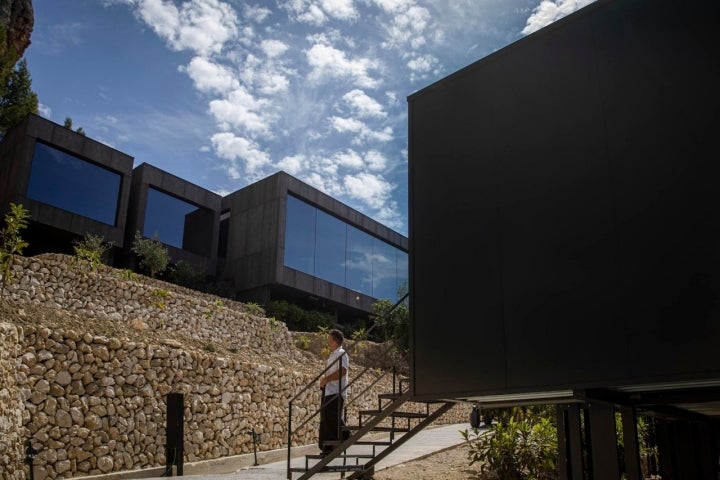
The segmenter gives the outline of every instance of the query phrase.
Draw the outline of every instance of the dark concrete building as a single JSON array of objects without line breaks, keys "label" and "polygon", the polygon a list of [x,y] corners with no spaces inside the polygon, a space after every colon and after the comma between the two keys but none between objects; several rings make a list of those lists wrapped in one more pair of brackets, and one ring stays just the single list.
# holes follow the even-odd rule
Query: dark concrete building
[{"label": "dark concrete building", "polygon": [[132,172],[133,158],[103,144],[32,114],[7,133],[0,143],[0,212],[6,211],[10,203],[22,203],[30,212],[30,225],[24,236],[30,245],[25,253],[31,254],[49,251],[71,253],[73,241],[88,233],[99,235],[116,246],[116,250],[123,248]]},{"label": "dark concrete building", "polygon": [[[410,230],[410,270],[413,391],[418,399],[442,398],[472,401],[486,406],[557,403],[562,479],[619,478],[622,469],[631,480],[640,479],[635,416],[654,419],[662,479],[717,479],[720,454],[720,221],[720,164],[715,155],[720,119],[720,45],[714,32],[720,18],[720,3],[714,0],[600,0],[409,96]],[[619,462],[614,413],[623,415],[624,462]],[[448,281],[464,274],[448,288]]]},{"label": "dark concrete building", "polygon": [[127,215],[126,245],[132,245],[135,233],[140,232],[145,238],[155,238],[167,246],[172,262],[185,261],[200,271],[215,275],[217,268],[217,252],[219,237],[219,221],[222,196],[214,193],[146,163],[143,163],[133,170],[130,194],[130,200]]},{"label": "dark concrete building", "polygon": [[311,308],[335,312],[339,319],[366,315],[377,298],[397,299],[397,290],[407,285],[408,239],[282,171],[232,194],[223,197],[146,163],[133,168],[133,158],[36,115],[31,115],[0,141],[0,213],[4,214],[10,202],[21,203],[31,212],[31,225],[25,237],[29,242],[28,255],[50,251],[72,253],[72,242],[89,232],[114,243],[115,266],[135,266],[135,257],[131,249],[136,232],[147,238],[156,238],[168,248],[172,264],[183,260],[209,276],[231,281],[239,298],[263,304],[272,299],[287,299]]},{"label": "dark concrete building", "polygon": [[282,171],[223,198],[222,230],[227,232],[227,241],[221,244],[220,255],[224,260],[223,276],[232,280],[244,299],[264,303],[273,298],[291,298],[307,306],[335,309],[341,316],[369,312],[371,304],[379,298],[397,299],[397,290],[407,283],[407,238]]}]

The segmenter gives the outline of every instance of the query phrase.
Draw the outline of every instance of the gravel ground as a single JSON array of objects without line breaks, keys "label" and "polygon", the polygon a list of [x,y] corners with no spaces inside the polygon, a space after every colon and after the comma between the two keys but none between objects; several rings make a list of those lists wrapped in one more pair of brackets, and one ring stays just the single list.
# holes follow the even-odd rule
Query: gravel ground
[{"label": "gravel ground", "polygon": [[431,455],[426,457],[401,464],[379,471],[374,476],[374,480],[482,480],[487,477],[480,476],[480,466],[476,464],[470,466],[467,457],[467,450],[461,445]]}]

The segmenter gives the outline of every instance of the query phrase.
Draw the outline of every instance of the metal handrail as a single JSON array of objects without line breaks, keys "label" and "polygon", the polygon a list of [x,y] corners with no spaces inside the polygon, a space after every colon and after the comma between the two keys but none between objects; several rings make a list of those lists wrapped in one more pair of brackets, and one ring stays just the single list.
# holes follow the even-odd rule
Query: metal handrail
[{"label": "metal handrail", "polygon": [[[306,392],[335,365],[330,364],[301,390],[289,400],[288,427],[287,479],[291,480],[291,458],[292,438],[293,434],[308,424],[314,418],[318,415],[325,406],[329,404],[331,400],[325,403],[323,398],[320,408],[311,415],[297,427],[293,431],[292,424],[292,415],[293,403]],[[342,385],[342,374],[340,377],[340,387],[338,395],[342,395],[349,387],[367,373],[371,367],[366,367],[345,386]],[[409,292],[404,295],[386,312],[379,318],[384,318],[388,316],[409,297]],[[377,320],[365,333],[362,337],[353,341],[346,351],[353,347],[360,341],[365,340],[378,324]],[[380,377],[368,387],[356,398],[360,398],[366,391],[377,383],[385,374]],[[338,370],[342,370],[342,355],[338,360]],[[394,370],[393,370],[393,391],[395,387]],[[353,398],[345,407],[345,408],[354,402]]]}]

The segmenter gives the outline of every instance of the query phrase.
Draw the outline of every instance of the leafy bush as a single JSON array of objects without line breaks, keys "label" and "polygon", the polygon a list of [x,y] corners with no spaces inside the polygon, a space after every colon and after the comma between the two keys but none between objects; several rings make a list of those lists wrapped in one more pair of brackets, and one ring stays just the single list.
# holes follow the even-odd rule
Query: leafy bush
[{"label": "leafy bush", "polygon": [[140,266],[148,271],[150,276],[154,278],[158,274],[166,270],[169,262],[169,254],[167,248],[160,242],[156,238],[152,239],[144,238],[138,230],[135,237],[131,250],[140,258]]},{"label": "leafy bush", "polygon": [[73,245],[74,252],[77,259],[87,262],[87,264],[94,272],[106,259],[107,255],[113,246],[113,242],[105,242],[103,236],[86,233],[82,240],[76,240]]},{"label": "leafy bush", "polygon": [[14,262],[15,256],[21,255],[24,249],[29,244],[21,238],[21,233],[28,225],[29,211],[21,204],[10,203],[10,208],[4,217],[5,226],[0,231],[0,275],[2,278],[2,292],[12,279],[12,269]]},{"label": "leafy bush", "polygon": [[323,328],[332,328],[334,324],[334,317],[330,314],[313,310],[306,310],[295,304],[282,300],[274,300],[269,302],[265,307],[266,315],[274,318],[285,323],[289,330],[311,332],[317,331]]},{"label": "leafy bush", "polygon": [[[371,307],[373,312],[378,318],[376,322],[376,335],[380,335],[380,340],[391,342],[402,356],[406,356],[409,351],[409,306],[407,300],[399,305],[389,314],[388,314],[395,303],[385,299],[374,302]],[[403,286],[398,291],[398,297],[402,298],[407,291],[407,287]]]},{"label": "leafy bush", "polygon": [[529,411],[515,408],[498,423],[491,432],[481,431],[476,429],[461,431],[471,465],[477,462],[481,462],[481,472],[492,474],[503,480],[549,480],[558,478],[557,463],[557,429],[549,409],[533,409]]},{"label": "leafy bush", "polygon": [[194,266],[186,261],[180,260],[170,268],[167,278],[170,282],[178,285],[197,290],[201,290],[205,280],[205,275]]}]

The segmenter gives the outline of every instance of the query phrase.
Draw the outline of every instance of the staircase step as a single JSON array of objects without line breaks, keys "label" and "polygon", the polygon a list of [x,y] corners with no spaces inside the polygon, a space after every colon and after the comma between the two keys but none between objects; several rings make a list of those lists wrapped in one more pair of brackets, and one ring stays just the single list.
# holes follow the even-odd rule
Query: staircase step
[{"label": "staircase step", "polygon": [[[378,432],[409,432],[411,428],[407,427],[395,427],[381,426],[373,427],[371,431]],[[350,430],[357,430],[363,427],[358,426],[346,426],[345,429]]]},{"label": "staircase step", "polygon": [[378,398],[381,399],[393,399],[393,400],[398,398],[403,394],[399,393],[380,393],[382,394],[378,394]]},{"label": "staircase step", "polygon": [[360,440],[356,442],[355,441],[354,445],[365,445],[384,446],[388,446],[392,445],[393,442],[386,440],[379,441],[367,440]]},{"label": "staircase step", "polygon": [[[361,459],[359,458],[367,459],[371,459],[375,456],[371,454],[346,454],[344,455],[340,455],[334,458],[341,459],[345,458],[348,459],[354,458]],[[308,454],[304,456],[308,459],[316,460],[324,458],[324,455],[320,454]]]},{"label": "staircase step", "polygon": [[[361,471],[365,469],[365,464],[360,464],[358,465],[327,465],[323,467],[318,471],[323,472],[340,472],[357,471]],[[288,471],[295,472],[300,472],[298,473],[306,472],[310,470],[303,467],[290,467]]]},{"label": "staircase step", "polygon": [[[389,415],[393,417],[406,418],[425,418],[429,415],[427,413],[423,413],[409,412],[397,411],[399,412],[394,412]],[[360,410],[358,415],[376,415],[382,412],[380,410]]]}]

